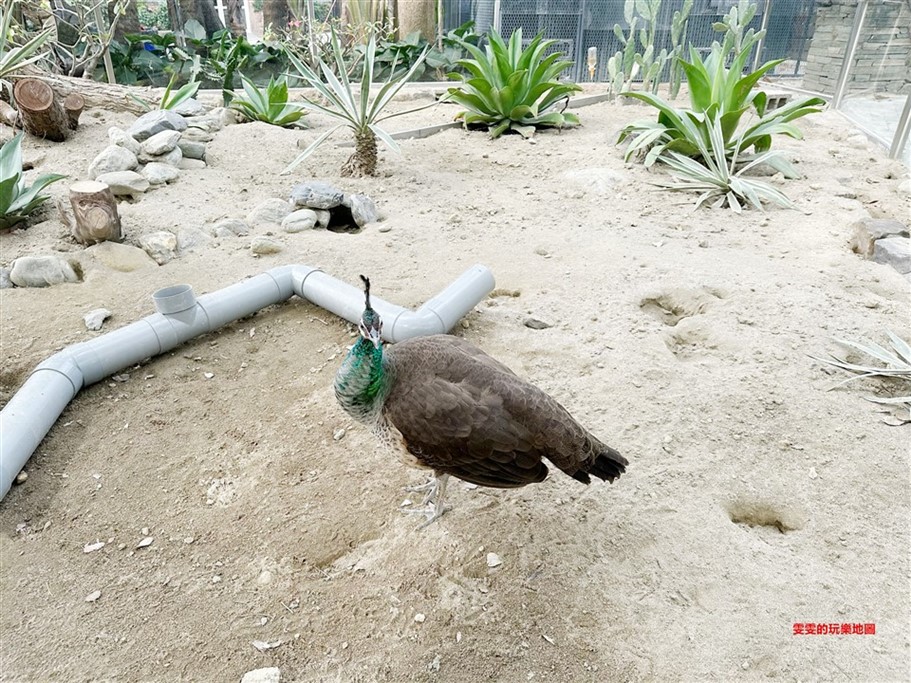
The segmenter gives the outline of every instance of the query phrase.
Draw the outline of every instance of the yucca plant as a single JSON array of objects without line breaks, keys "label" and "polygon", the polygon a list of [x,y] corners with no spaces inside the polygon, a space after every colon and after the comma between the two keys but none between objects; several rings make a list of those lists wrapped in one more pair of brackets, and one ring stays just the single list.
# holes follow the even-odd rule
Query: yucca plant
[{"label": "yucca plant", "polygon": [[26,40],[22,45],[16,46],[13,41],[12,25],[14,10],[19,4],[19,0],[11,0],[3,3],[2,15],[0,15],[0,89],[5,88],[12,94],[11,84],[7,79],[17,73],[22,67],[33,63],[41,59],[44,55],[37,52],[52,35],[54,29],[46,29]]},{"label": "yucca plant", "polygon": [[[891,331],[887,330],[892,350],[887,349],[873,342],[866,341],[858,342],[836,339],[837,343],[848,348],[859,351],[884,364],[880,366],[850,363],[833,355],[830,359],[814,356],[810,358],[855,374],[836,384],[834,388],[855,380],[872,377],[881,377],[901,380],[908,384],[911,389],[911,345]],[[877,397],[868,397],[870,401],[882,404],[895,405],[908,409],[911,419],[911,390],[906,395],[885,398]]]},{"label": "yucca plant", "polygon": [[174,91],[178,77],[178,73],[173,73],[158,105],[156,106],[146,100],[128,92],[128,96],[149,111],[157,109],[162,110],[170,110],[175,108],[180,104],[194,97],[200,86],[199,82],[192,80]]},{"label": "yucca plant", "polygon": [[29,187],[25,183],[22,172],[21,142],[23,134],[19,133],[0,148],[0,230],[6,230],[26,220],[30,214],[49,197],[40,193],[45,187],[64,178],[64,175],[54,174],[46,174],[39,177]]},{"label": "yucca plant", "polygon": [[674,150],[658,159],[671,168],[671,173],[678,181],[673,184],[661,184],[666,188],[675,191],[699,192],[696,208],[707,202],[712,207],[722,207],[726,205],[739,214],[745,204],[763,211],[763,200],[789,209],[793,205],[782,192],[766,182],[744,176],[748,171],[761,164],[774,165],[777,152],[765,152],[752,158],[750,162],[738,169],[738,155],[744,144],[741,138],[736,139],[733,154],[729,156],[725,144],[720,116],[693,115],[696,120],[702,118],[708,133],[708,141],[704,140],[695,122],[689,117],[682,118],[680,122],[690,140],[695,144],[700,161]]},{"label": "yucca plant", "polygon": [[247,119],[251,121],[260,121],[282,127],[289,126],[300,121],[306,112],[301,103],[288,103],[288,85],[284,78],[277,79],[272,78],[264,88],[259,88],[248,78],[241,73],[242,84],[245,96],[237,96],[232,101],[230,107],[238,111]]},{"label": "yucca plant", "polygon": [[460,59],[456,63],[468,73],[450,73],[450,78],[462,80],[461,86],[448,89],[449,99],[465,107],[457,116],[467,125],[478,124],[486,125],[491,138],[496,138],[508,130],[513,130],[528,138],[539,127],[565,127],[578,125],[579,121],[576,115],[555,109],[560,101],[567,100],[570,94],[582,89],[572,82],[561,82],[556,79],[573,62],[563,59],[562,53],[554,52],[545,57],[545,53],[556,41],[543,39],[543,34],[538,34],[523,51],[521,28],[517,28],[506,44],[496,31],[491,29],[488,34],[488,43],[483,51],[475,45],[462,41],[461,45],[473,58]]},{"label": "yucca plant", "polygon": [[364,56],[359,91],[355,91],[349,79],[339,38],[333,28],[331,35],[332,50],[336,73],[321,59],[317,59],[324,80],[289,50],[286,54],[302,79],[324,99],[326,104],[305,100],[301,105],[307,109],[325,114],[341,123],[322,134],[295,159],[282,173],[287,174],[311,154],[333,133],[341,127],[351,128],[355,137],[355,151],[340,170],[343,176],[375,175],[377,163],[377,137],[395,152],[400,154],[400,149],[392,137],[378,125],[382,121],[433,106],[436,102],[404,111],[386,112],[386,108],[424,62],[426,51],[422,53],[407,72],[396,74],[396,68],[390,69],[390,74],[373,96],[370,91],[374,78],[376,63],[376,41],[374,32],[370,34]]}]

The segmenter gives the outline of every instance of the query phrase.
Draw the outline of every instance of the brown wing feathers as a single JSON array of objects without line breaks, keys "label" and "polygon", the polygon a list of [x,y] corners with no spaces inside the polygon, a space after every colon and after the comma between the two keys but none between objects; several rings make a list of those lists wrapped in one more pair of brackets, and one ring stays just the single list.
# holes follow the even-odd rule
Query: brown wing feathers
[{"label": "brown wing feathers", "polygon": [[508,368],[465,341],[454,337],[440,335],[400,343],[387,350],[387,362],[396,380],[384,406],[384,414],[402,434],[410,452],[426,465],[479,485],[508,488],[543,481],[549,470],[541,459],[545,457],[569,475],[587,484],[590,480],[589,473],[603,479],[612,480],[625,470],[626,460],[587,432],[555,401],[537,388],[514,375]]}]

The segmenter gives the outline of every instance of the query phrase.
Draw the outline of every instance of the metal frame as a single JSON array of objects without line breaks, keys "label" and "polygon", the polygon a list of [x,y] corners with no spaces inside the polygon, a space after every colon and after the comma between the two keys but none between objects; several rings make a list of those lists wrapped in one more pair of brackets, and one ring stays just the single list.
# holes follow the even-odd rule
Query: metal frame
[{"label": "metal frame", "polygon": [[832,100],[832,107],[838,109],[843,101],[848,79],[857,50],[861,29],[864,23],[869,4],[869,0],[861,0],[856,8],[854,23],[837,83],[835,93]]}]

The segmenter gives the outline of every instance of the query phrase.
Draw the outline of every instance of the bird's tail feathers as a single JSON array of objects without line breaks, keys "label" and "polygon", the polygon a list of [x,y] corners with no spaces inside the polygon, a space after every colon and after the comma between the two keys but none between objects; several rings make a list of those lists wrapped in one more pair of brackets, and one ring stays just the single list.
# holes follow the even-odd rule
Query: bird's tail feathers
[{"label": "bird's tail feathers", "polygon": [[628,462],[618,451],[608,446],[604,446],[604,450],[599,453],[591,463],[586,465],[584,470],[579,470],[570,476],[583,483],[589,484],[591,480],[589,475],[593,475],[603,480],[612,482],[622,474],[624,473]]}]

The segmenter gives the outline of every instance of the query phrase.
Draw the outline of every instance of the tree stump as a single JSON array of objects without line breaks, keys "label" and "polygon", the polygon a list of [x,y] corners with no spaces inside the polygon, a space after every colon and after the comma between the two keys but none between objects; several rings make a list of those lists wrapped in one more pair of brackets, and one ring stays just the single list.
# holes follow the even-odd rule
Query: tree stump
[{"label": "tree stump", "polygon": [[73,211],[74,223],[71,228],[73,236],[78,242],[88,245],[104,241],[120,241],[122,237],[120,219],[115,198],[107,184],[95,181],[78,181],[70,186],[70,201]]},{"label": "tree stump", "polygon": [[69,120],[60,99],[56,96],[54,90],[46,83],[40,80],[28,78],[19,80],[14,85],[14,98],[18,106],[24,130],[33,135],[57,142],[65,141],[70,132]]},{"label": "tree stump", "polygon": [[77,93],[69,93],[64,100],[64,109],[67,116],[68,126],[71,130],[75,130],[78,126],[79,118],[85,107],[85,98],[81,95]]}]

